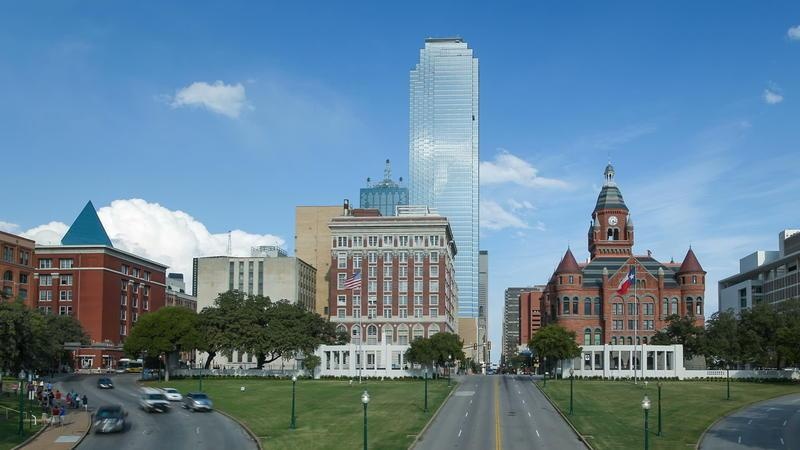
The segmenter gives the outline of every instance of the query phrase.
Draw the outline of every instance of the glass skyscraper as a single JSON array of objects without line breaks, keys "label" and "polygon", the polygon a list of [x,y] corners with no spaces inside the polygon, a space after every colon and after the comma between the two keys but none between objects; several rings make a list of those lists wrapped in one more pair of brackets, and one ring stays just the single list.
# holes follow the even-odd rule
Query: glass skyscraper
[{"label": "glass skyscraper", "polygon": [[430,206],[449,219],[457,249],[455,261],[456,279],[458,286],[458,316],[464,318],[477,318],[479,309],[478,301],[479,211],[479,79],[478,60],[465,42],[459,38],[428,38],[420,52],[420,60],[410,74],[410,124],[409,145],[410,203]]},{"label": "glass skyscraper", "polygon": [[[360,197],[359,208],[372,208],[379,209],[382,216],[392,216],[396,215],[396,206],[401,205],[408,205],[409,195],[408,188],[401,186],[392,180],[390,160],[387,158],[384,173],[384,179],[376,183],[372,184],[369,177],[367,180],[370,185],[369,187],[360,189]],[[402,183],[402,176],[398,179]]]}]

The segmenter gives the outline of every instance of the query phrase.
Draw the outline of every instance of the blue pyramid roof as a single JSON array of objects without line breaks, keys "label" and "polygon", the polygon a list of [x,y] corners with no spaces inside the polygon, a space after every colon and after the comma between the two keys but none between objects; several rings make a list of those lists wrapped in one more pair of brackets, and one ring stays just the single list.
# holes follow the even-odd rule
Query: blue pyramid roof
[{"label": "blue pyramid roof", "polygon": [[91,201],[89,201],[78,216],[62,239],[61,245],[101,245],[114,247],[106,232]]}]

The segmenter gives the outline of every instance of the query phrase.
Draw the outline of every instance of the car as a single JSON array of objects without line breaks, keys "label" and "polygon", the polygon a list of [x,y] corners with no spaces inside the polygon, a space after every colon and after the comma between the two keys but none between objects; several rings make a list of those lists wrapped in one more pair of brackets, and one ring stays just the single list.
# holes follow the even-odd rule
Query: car
[{"label": "car", "polygon": [[196,392],[194,393],[187,393],[184,399],[183,407],[192,411],[192,412],[201,411],[211,411],[213,407],[212,400],[204,393]]},{"label": "car", "polygon": [[101,389],[113,389],[114,387],[113,383],[111,379],[106,377],[103,377],[99,378],[97,383],[97,387]]},{"label": "car", "polygon": [[103,433],[121,432],[125,431],[126,425],[126,421],[127,411],[126,413],[120,405],[113,405],[111,406],[102,406],[97,409],[93,416],[93,429],[96,434]]},{"label": "car", "polygon": [[173,388],[164,388],[160,389],[162,390],[168,401],[181,401],[183,400],[183,396],[181,394],[177,389]]},{"label": "car", "polygon": [[165,395],[160,389],[148,388],[142,388],[140,395],[139,406],[147,412],[169,412],[170,408],[169,400],[167,399]]}]

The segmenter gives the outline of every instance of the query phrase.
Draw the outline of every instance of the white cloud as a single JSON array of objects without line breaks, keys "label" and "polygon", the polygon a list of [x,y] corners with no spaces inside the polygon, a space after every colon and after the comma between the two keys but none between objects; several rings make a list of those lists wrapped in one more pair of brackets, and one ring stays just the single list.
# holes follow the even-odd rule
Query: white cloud
[{"label": "white cloud", "polygon": [[16,224],[8,222],[0,221],[0,231],[4,231],[10,233],[15,233],[19,228],[20,227]]},{"label": "white cloud", "polygon": [[776,90],[772,88],[768,88],[764,90],[763,97],[765,102],[770,105],[777,104],[783,101],[784,97]]},{"label": "white cloud", "polygon": [[532,203],[526,200],[520,201],[515,199],[511,198],[506,201],[514,211],[525,209],[533,210],[535,208]]},{"label": "white cloud", "polygon": [[536,188],[567,188],[568,184],[561,180],[551,178],[547,178],[538,176],[538,170],[529,163],[505,150],[502,150],[495,158],[494,162],[488,161],[484,161],[480,163],[480,182],[485,185],[494,184],[512,183],[527,187]]},{"label": "white cloud", "polygon": [[[191,285],[192,258],[198,256],[224,255],[227,249],[228,233],[210,233],[205,225],[183,211],[170,210],[156,203],[150,203],[142,199],[114,200],[110,206],[99,208],[98,214],[115,247],[167,265],[170,272],[182,272],[187,278],[187,285]],[[232,255],[245,256],[249,255],[251,246],[274,245],[282,246],[286,243],[282,238],[269,234],[254,234],[239,230],[232,230]],[[22,235],[35,240],[40,244],[57,244],[69,228],[66,224],[59,222],[51,222],[27,231]]]},{"label": "white cloud", "polygon": [[491,230],[499,230],[507,228],[520,228],[525,229],[529,228],[528,224],[520,217],[504,209],[501,205],[494,201],[490,200],[481,200],[480,205],[480,227]]},{"label": "white cloud", "polygon": [[787,35],[790,40],[800,40],[800,25],[798,25],[794,27],[790,27],[787,32]]},{"label": "white cloud", "polygon": [[204,107],[213,112],[227,116],[231,118],[238,118],[242,110],[248,105],[244,86],[240,83],[233,85],[226,85],[221,81],[217,81],[212,84],[204,82],[195,82],[188,86],[177,91],[172,101],[171,106],[175,108],[186,106],[195,107]]}]

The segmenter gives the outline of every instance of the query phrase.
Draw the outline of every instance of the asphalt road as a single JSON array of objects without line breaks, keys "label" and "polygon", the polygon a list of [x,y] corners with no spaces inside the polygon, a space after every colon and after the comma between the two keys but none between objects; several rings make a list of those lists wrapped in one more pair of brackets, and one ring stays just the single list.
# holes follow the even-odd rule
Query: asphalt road
[{"label": "asphalt road", "polygon": [[586,450],[585,446],[573,431],[532,383],[529,376],[493,375],[463,377],[459,386],[442,409],[437,417],[414,448],[419,450],[470,449],[478,450],[551,449],[567,450],[574,449]]},{"label": "asphalt road", "polygon": [[734,413],[718,421],[705,435],[700,444],[700,450],[720,450],[743,449],[753,450],[792,449],[800,449],[800,395],[794,394],[762,402]]},{"label": "asphalt road", "polygon": [[130,424],[127,432],[115,434],[89,434],[79,446],[79,450],[90,450],[189,449],[193,450],[244,449],[257,449],[256,445],[242,427],[222,414],[215,412],[208,413],[202,412],[193,413],[180,407],[180,402],[174,402],[170,412],[166,413],[147,413],[138,407],[138,388],[135,375],[110,375],[115,385],[115,389],[103,390],[96,388],[99,375],[85,376],[75,376],[56,384],[61,389],[75,389],[78,393],[87,395],[90,410],[96,410],[98,406],[120,403],[129,414],[127,419]]}]

